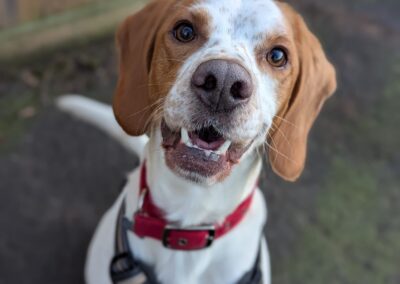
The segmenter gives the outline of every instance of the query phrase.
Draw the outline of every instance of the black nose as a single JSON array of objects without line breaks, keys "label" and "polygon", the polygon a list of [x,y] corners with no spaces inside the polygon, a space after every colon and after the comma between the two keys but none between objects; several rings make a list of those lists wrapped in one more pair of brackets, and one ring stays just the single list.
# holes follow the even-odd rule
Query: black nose
[{"label": "black nose", "polygon": [[214,111],[229,111],[248,102],[253,92],[253,85],[251,77],[248,71],[243,67],[235,62],[224,60],[211,60],[201,64],[194,73],[192,79],[192,89],[202,102]]}]

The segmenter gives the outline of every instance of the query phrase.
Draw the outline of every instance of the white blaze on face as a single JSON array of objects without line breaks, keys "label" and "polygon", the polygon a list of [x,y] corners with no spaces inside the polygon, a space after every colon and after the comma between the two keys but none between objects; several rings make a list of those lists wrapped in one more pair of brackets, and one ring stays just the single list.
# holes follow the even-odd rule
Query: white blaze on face
[{"label": "white blaze on face", "polygon": [[206,10],[212,19],[211,30],[212,28],[214,38],[223,38],[227,40],[232,40],[233,43],[247,41],[253,46],[265,37],[266,34],[273,34],[284,29],[284,17],[277,5],[272,0],[205,0],[200,4],[195,5],[193,9],[199,8]]},{"label": "white blaze on face", "polygon": [[255,92],[251,102],[238,114],[235,123],[235,127],[231,129],[230,138],[239,140],[254,139],[264,127],[270,127],[277,108],[277,93],[275,89],[276,83],[274,79],[261,71],[258,65],[255,50],[267,37],[285,33],[285,22],[284,17],[277,5],[272,0],[203,0],[191,7],[192,12],[201,11],[206,12],[210,19],[210,32],[208,42],[188,59],[182,67],[177,77],[178,78],[166,100],[165,114],[167,123],[178,128],[184,126],[190,128],[191,116],[195,107],[190,89],[191,76],[202,62],[213,59],[227,59],[239,61],[250,73],[254,82]]}]

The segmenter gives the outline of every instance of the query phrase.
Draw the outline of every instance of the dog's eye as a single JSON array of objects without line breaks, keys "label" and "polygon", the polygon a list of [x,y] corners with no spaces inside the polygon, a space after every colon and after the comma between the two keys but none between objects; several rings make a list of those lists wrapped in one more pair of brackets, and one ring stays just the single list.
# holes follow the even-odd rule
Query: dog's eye
[{"label": "dog's eye", "polygon": [[174,29],[174,37],[181,42],[186,43],[187,43],[195,39],[196,35],[192,24],[188,22],[180,22],[182,23],[178,23]]},{"label": "dog's eye", "polygon": [[282,67],[286,65],[288,61],[287,53],[286,52],[283,48],[275,47],[267,54],[267,61],[274,67]]}]

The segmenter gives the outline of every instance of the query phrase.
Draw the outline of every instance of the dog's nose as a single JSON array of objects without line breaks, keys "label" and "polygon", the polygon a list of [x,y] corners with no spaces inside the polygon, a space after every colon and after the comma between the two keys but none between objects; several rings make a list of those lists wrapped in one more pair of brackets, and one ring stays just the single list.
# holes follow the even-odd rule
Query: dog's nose
[{"label": "dog's nose", "polygon": [[248,102],[253,92],[253,83],[249,72],[241,65],[232,61],[216,59],[204,62],[197,69],[193,75],[192,80],[192,90],[200,99],[200,100],[214,111],[229,111]]}]

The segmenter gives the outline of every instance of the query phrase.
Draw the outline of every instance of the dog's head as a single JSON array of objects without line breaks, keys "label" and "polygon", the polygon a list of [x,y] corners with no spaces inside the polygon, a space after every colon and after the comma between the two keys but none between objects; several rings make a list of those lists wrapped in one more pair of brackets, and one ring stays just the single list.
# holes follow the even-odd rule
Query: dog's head
[{"label": "dog's head", "polygon": [[324,102],[336,89],[335,70],[326,58],[319,42],[309,30],[300,16],[289,5],[269,0],[160,0],[151,3],[138,13],[128,18],[119,29],[117,39],[120,51],[120,75],[114,99],[114,110],[118,121],[125,131],[132,135],[141,135],[152,129],[161,134],[161,144],[166,163],[171,170],[184,177],[199,182],[214,183],[222,180],[230,174],[232,168],[249,152],[258,147],[269,145],[269,159],[275,172],[285,179],[294,180],[300,176],[305,164],[308,133]]}]

